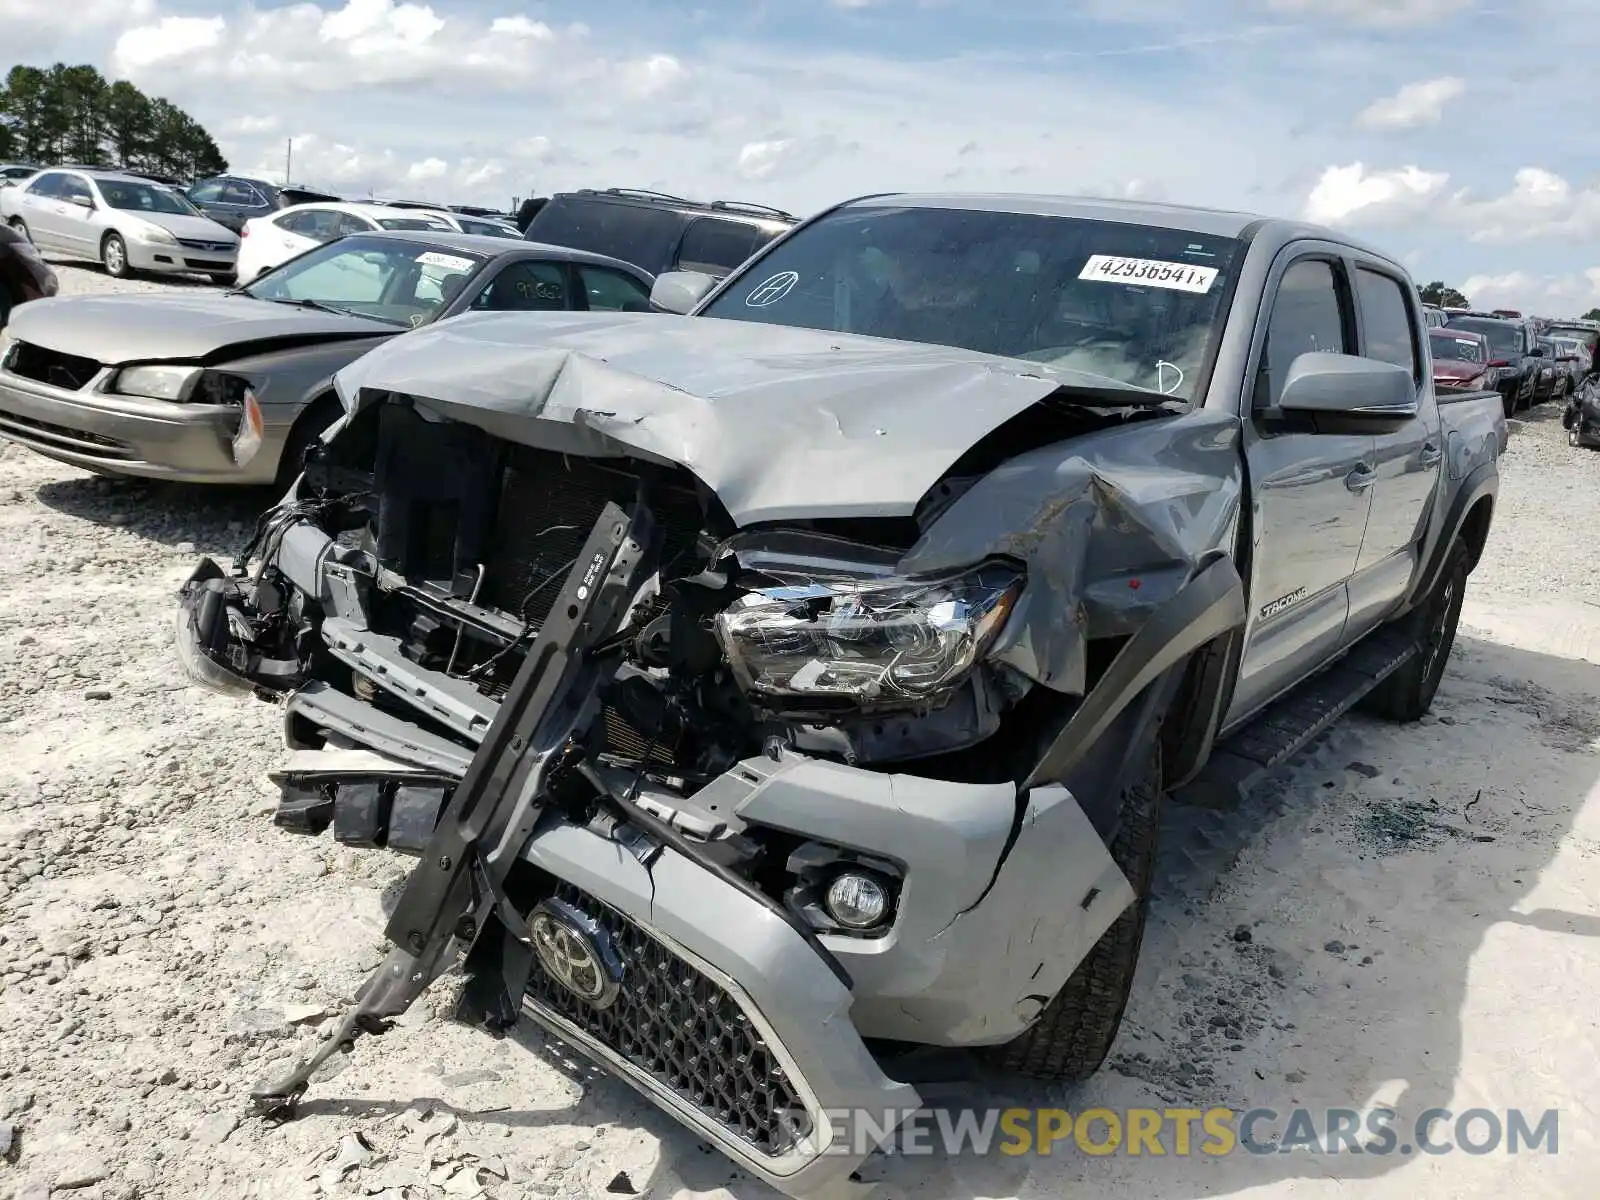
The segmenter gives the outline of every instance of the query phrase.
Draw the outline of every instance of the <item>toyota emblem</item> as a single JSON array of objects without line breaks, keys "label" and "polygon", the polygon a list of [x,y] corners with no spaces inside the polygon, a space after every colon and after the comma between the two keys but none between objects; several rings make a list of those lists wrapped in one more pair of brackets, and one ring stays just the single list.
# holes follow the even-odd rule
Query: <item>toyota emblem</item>
[{"label": "toyota emblem", "polygon": [[595,919],[563,901],[547,898],[535,907],[528,923],[534,952],[542,968],[553,980],[579,999],[596,1008],[606,1008],[617,998],[623,971],[606,931]]}]

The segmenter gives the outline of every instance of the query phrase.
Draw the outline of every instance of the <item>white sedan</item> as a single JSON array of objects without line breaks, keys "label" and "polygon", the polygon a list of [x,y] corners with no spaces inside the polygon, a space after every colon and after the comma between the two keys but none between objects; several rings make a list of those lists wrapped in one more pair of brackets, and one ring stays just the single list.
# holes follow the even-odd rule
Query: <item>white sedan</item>
[{"label": "white sedan", "polygon": [[243,223],[237,270],[240,284],[250,282],[267,270],[316,247],[347,235],[369,233],[383,230],[454,231],[451,223],[430,212],[406,210],[375,204],[320,202],[292,206]]},{"label": "white sedan", "polygon": [[138,272],[163,273],[204,273],[220,280],[233,277],[240,240],[230,231],[205,216],[183,196],[167,186],[139,177],[96,169],[48,169],[0,192],[0,218],[46,254],[99,261],[110,275],[120,278]]}]

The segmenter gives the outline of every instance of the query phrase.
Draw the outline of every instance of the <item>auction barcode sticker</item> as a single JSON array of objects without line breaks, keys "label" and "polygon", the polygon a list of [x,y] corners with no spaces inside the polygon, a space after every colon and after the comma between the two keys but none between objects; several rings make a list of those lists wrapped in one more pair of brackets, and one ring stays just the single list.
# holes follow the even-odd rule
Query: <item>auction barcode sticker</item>
[{"label": "auction barcode sticker", "polygon": [[1173,262],[1097,254],[1089,257],[1079,275],[1079,279],[1139,284],[1198,293],[1209,292],[1218,274],[1217,268]]}]

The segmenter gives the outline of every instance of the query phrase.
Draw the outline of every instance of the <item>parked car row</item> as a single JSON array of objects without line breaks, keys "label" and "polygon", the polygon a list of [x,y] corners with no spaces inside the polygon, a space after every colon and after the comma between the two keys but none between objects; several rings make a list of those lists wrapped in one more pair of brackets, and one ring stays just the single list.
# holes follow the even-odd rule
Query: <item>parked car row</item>
[{"label": "parked car row", "polygon": [[1430,345],[1434,352],[1434,378],[1437,386],[1448,388],[1486,388],[1500,393],[1506,417],[1543,401],[1565,399],[1573,395],[1594,364],[1594,331],[1573,324],[1526,316],[1510,310],[1441,309],[1442,323],[1430,323]]}]

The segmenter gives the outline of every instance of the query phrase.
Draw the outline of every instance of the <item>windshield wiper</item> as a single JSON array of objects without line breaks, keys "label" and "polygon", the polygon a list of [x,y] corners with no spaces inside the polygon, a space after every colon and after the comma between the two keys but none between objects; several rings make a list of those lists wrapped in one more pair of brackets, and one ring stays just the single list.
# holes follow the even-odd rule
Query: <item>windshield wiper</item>
[{"label": "windshield wiper", "polygon": [[269,298],[270,302],[317,310],[344,316],[353,316],[349,311],[314,299],[304,298]]}]

